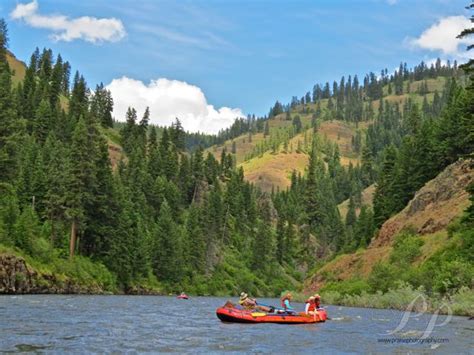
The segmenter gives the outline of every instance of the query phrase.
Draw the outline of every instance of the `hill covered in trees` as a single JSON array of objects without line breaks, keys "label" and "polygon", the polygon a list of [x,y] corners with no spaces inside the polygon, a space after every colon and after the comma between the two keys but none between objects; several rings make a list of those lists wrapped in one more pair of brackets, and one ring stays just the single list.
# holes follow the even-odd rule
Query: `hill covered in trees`
[{"label": "hill covered in trees", "polygon": [[[276,262],[271,244],[276,216],[271,198],[243,180],[243,170],[235,168],[230,153],[217,160],[201,148],[186,150],[193,143],[178,121],[170,128],[157,129],[149,126],[149,111],[138,120],[135,109],[129,108],[126,123],[114,128],[112,117],[113,99],[103,85],[98,85],[92,92],[87,86],[85,78],[77,72],[70,83],[71,65],[50,50],[34,50],[22,79],[17,69],[11,71],[12,56],[7,53],[8,38],[6,24],[2,20],[0,35],[0,121],[0,162],[1,166],[0,243],[3,252],[25,258],[41,282],[52,282],[55,286],[61,279],[68,284],[76,282],[108,291],[136,292],[141,289],[161,292],[185,289],[189,292],[201,294],[233,294],[244,288],[256,294],[274,294],[285,288],[297,287],[303,278],[293,265],[281,265]],[[119,150],[113,167],[111,162],[112,146]],[[230,129],[220,135],[232,134]]]}]

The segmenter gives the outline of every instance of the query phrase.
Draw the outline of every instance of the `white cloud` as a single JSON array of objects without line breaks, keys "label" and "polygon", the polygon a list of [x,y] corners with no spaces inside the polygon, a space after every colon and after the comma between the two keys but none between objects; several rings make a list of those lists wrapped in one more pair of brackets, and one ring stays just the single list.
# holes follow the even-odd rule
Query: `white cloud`
[{"label": "white cloud", "polygon": [[417,38],[406,38],[408,44],[414,47],[434,51],[441,51],[443,54],[463,58],[467,56],[465,49],[461,46],[474,43],[472,39],[466,38],[461,39],[455,38],[465,29],[471,27],[471,22],[467,17],[461,16],[449,16],[441,19],[427,29]]},{"label": "white cloud", "polygon": [[32,2],[24,4],[18,4],[10,14],[11,18],[15,20],[22,20],[32,27],[53,30],[51,38],[56,41],[64,41],[69,42],[78,39],[82,39],[88,42],[97,43],[106,41],[115,42],[121,40],[127,34],[121,21],[115,18],[99,18],[86,16],[75,18],[70,18],[66,16],[57,14],[53,15],[43,15],[38,13],[39,6],[37,0],[33,0]]},{"label": "white cloud", "polygon": [[386,0],[389,5],[395,5],[398,1],[399,0]]},{"label": "white cloud", "polygon": [[125,76],[114,80],[106,87],[111,91],[114,101],[114,115],[117,120],[124,121],[126,112],[129,106],[136,108],[140,116],[148,105],[151,115],[151,123],[159,125],[170,125],[178,117],[186,130],[193,132],[199,131],[209,133],[216,133],[221,129],[229,127],[237,117],[245,117],[239,108],[222,107],[218,109],[208,103],[204,94],[199,87],[180,81],[162,78],[150,81],[147,85],[141,81],[129,78]]}]

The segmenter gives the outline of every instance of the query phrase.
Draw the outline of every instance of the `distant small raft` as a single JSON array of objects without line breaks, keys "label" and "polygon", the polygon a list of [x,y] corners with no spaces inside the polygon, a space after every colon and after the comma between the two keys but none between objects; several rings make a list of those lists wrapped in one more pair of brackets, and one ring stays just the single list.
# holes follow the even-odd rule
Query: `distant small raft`
[{"label": "distant small raft", "polygon": [[314,315],[307,315],[304,313],[289,314],[285,313],[281,314],[275,313],[270,313],[242,310],[235,308],[221,307],[216,310],[216,314],[219,319],[224,322],[245,323],[269,323],[292,324],[301,324],[325,322],[327,318],[326,310],[321,308],[316,311]]},{"label": "distant small raft", "polygon": [[182,295],[179,295],[178,294],[177,299],[182,299],[186,300],[190,298],[186,295],[184,294],[180,294]]}]

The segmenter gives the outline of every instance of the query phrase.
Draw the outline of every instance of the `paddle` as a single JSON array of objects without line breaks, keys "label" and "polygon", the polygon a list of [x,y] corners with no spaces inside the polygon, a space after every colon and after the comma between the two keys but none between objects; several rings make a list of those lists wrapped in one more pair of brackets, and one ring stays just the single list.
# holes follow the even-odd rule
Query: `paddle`
[{"label": "paddle", "polygon": [[256,301],[256,305],[261,306],[263,306],[269,308],[273,310],[278,309],[278,308],[273,306],[264,304],[257,302]]},{"label": "paddle", "polygon": [[262,306],[270,308],[273,311],[281,311],[287,313],[291,315],[296,315],[297,313],[296,311],[292,310],[287,310],[280,308],[275,307],[270,305],[263,304],[258,302],[255,303],[259,306]]}]

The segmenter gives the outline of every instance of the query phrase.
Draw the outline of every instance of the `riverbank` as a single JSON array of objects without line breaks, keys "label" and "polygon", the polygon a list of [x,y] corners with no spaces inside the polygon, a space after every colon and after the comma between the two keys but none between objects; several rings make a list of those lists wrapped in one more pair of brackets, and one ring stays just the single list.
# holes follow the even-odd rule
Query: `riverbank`
[{"label": "riverbank", "polygon": [[[474,291],[466,287],[462,288],[450,295],[442,296],[438,294],[428,295],[422,287],[415,289],[407,284],[401,284],[397,289],[391,289],[384,293],[379,291],[375,293],[369,293],[364,291],[359,294],[342,294],[336,291],[327,291],[321,293],[322,303],[326,304],[355,307],[383,309],[391,309],[403,311],[407,310],[415,312],[420,312],[446,314],[474,317]],[[304,302],[309,295],[295,292],[294,297],[295,301]]]},{"label": "riverbank", "polygon": [[43,260],[32,258],[17,250],[0,245],[0,294],[79,294],[102,295],[106,294],[157,295],[163,294],[157,282],[153,283],[148,280],[144,280],[143,284],[136,284],[123,289],[117,286],[116,278],[103,264],[78,256],[71,260],[49,255],[47,259]]},{"label": "riverbank", "polygon": [[[13,249],[0,246],[0,294],[80,294],[99,295],[110,294],[147,295],[167,295],[156,281],[145,280],[140,284],[136,284],[124,289],[117,287],[115,276],[102,264],[78,256],[71,260],[54,257],[42,262],[24,255]],[[421,311],[430,313],[451,314],[470,317],[474,316],[474,291],[466,287],[460,289],[451,295],[441,296],[437,294],[428,295],[422,287],[415,289],[407,284],[399,284],[398,288],[383,292],[370,293],[363,291],[357,294],[344,294],[338,291],[328,290],[321,292],[323,304],[369,308]],[[293,292],[295,301],[303,302],[307,299],[308,294]]]}]

